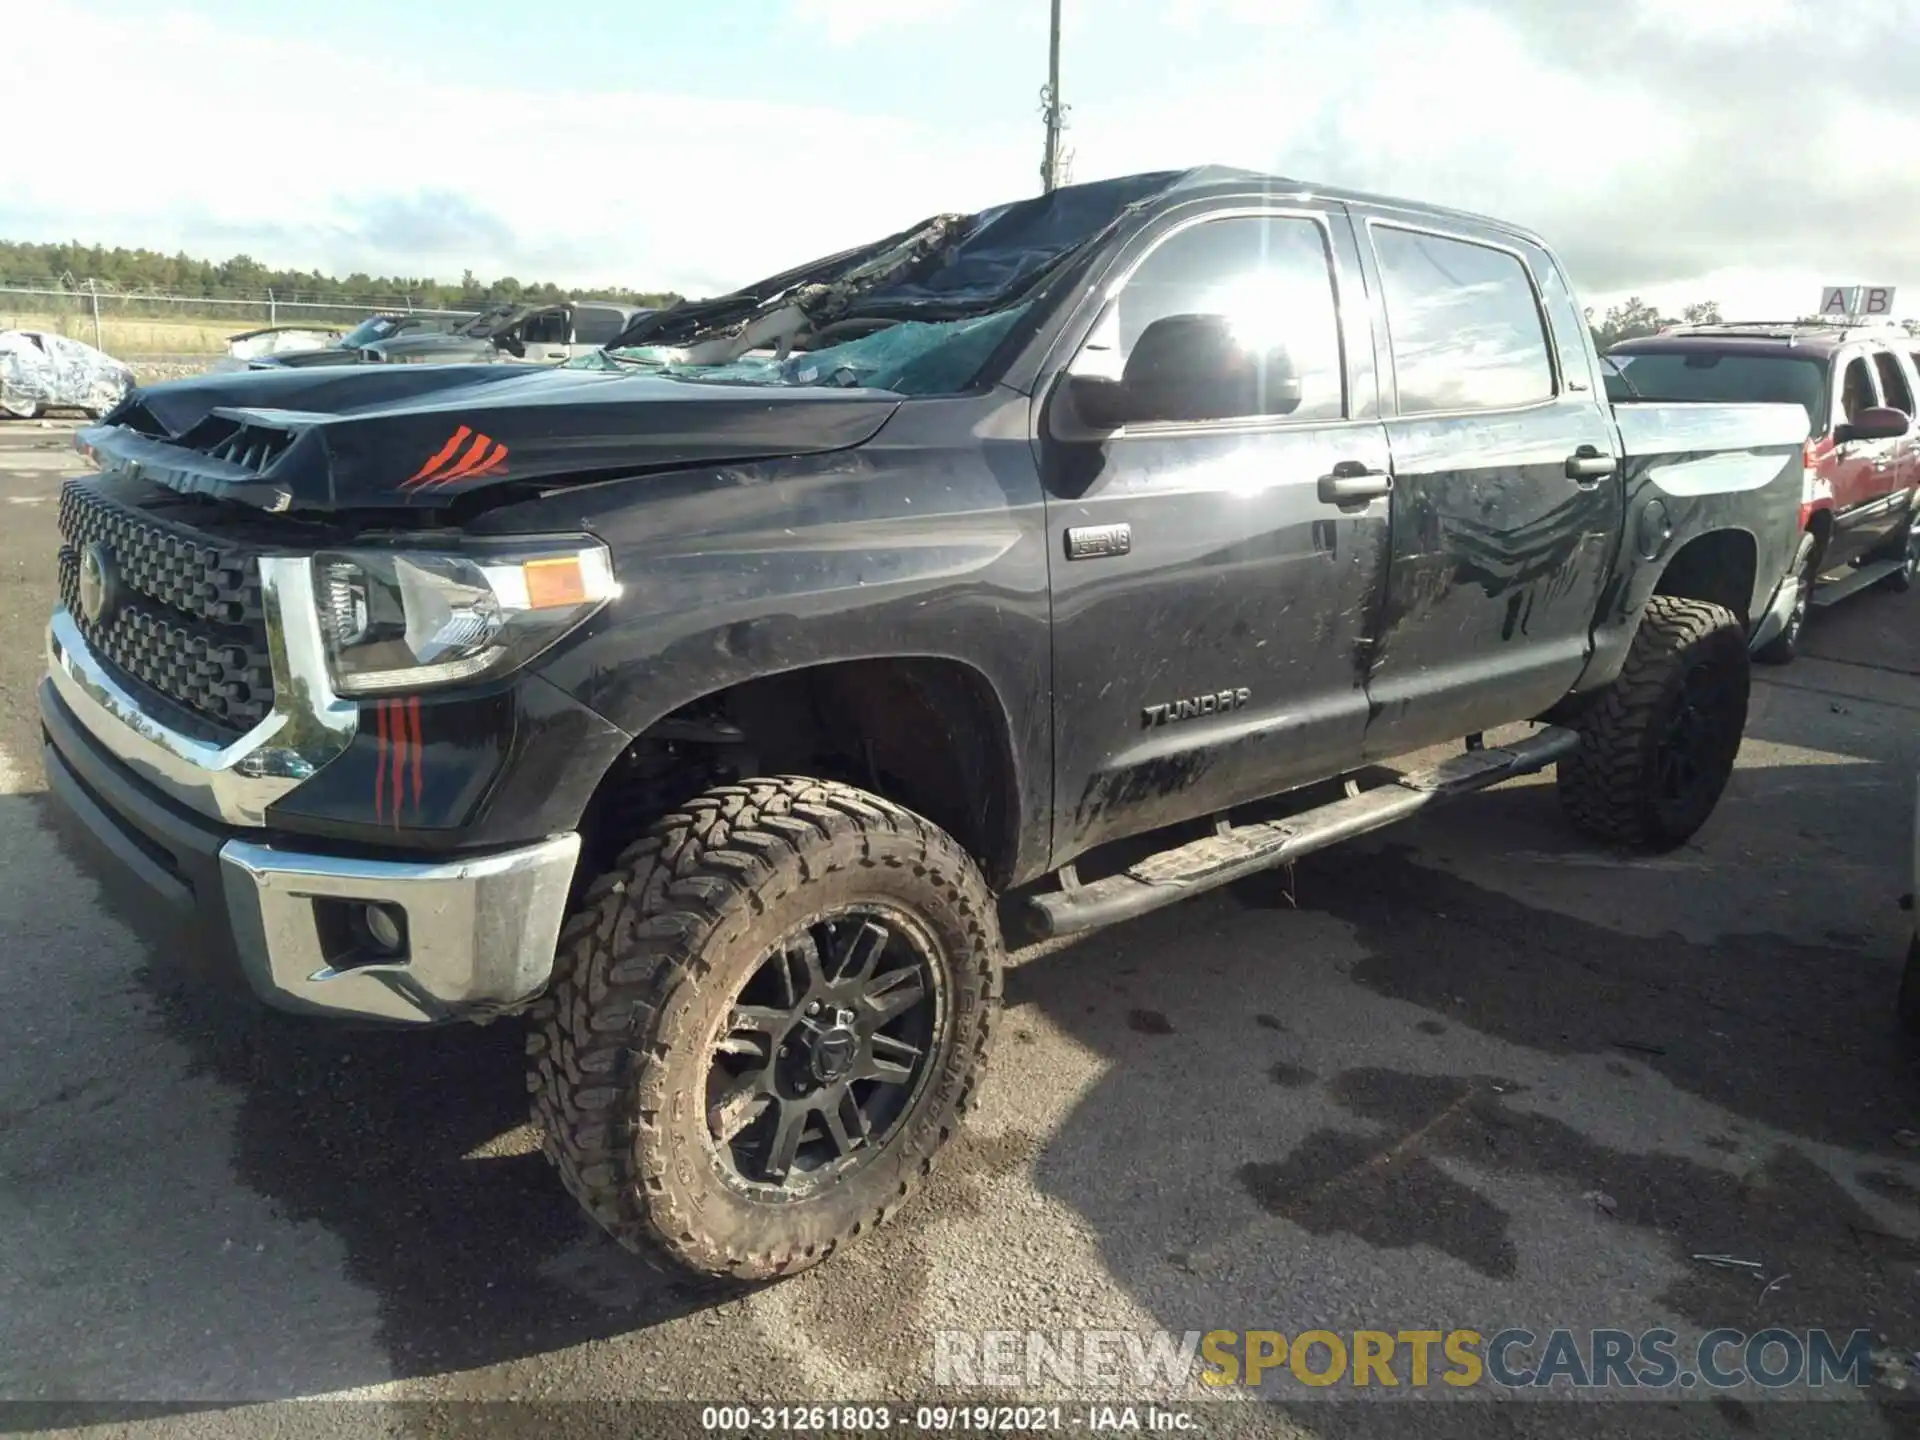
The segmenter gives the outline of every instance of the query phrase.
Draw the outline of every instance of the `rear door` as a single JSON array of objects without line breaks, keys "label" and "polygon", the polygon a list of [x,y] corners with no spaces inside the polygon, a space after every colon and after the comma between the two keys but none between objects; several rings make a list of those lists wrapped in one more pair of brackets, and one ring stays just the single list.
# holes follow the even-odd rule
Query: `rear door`
[{"label": "rear door", "polygon": [[1365,743],[1369,758],[1384,757],[1537,715],[1565,696],[1587,663],[1594,617],[1622,522],[1623,484],[1611,411],[1601,403],[1581,313],[1552,255],[1527,240],[1500,232],[1374,213],[1364,226],[1390,354],[1381,379],[1393,465],[1391,560],[1385,609],[1371,642],[1368,688],[1374,711]]}]

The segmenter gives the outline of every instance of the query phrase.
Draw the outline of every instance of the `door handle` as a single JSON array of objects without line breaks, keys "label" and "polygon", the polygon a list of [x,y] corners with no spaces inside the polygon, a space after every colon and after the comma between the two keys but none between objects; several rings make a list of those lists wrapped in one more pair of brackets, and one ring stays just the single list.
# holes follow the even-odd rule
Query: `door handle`
[{"label": "door handle", "polygon": [[1319,477],[1317,484],[1318,498],[1324,503],[1343,505],[1363,504],[1371,500],[1391,493],[1393,482],[1390,472],[1373,469],[1359,461],[1344,461],[1335,465],[1330,473]]},{"label": "door handle", "polygon": [[1603,455],[1593,445],[1581,445],[1565,462],[1565,476],[1584,485],[1589,486],[1615,473],[1618,467],[1618,461],[1611,455]]}]

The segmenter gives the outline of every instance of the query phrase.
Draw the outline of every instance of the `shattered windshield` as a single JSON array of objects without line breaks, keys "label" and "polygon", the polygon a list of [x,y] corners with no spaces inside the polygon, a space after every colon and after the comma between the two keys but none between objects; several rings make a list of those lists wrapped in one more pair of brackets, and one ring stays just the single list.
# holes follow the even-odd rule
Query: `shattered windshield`
[{"label": "shattered windshield", "polygon": [[574,367],[641,369],[672,378],[731,384],[884,388],[907,395],[953,394],[973,386],[997,348],[1046,296],[1049,287],[1144,202],[1195,172],[1162,172],[1066,187],[972,214],[944,213],[866,245],[822,258],[711,299],[687,301],[637,316],[600,353],[581,357]]},{"label": "shattered windshield", "polygon": [[675,358],[680,353],[668,347],[638,347],[596,351],[567,363],[570,369],[640,369],[673,378],[716,383],[882,389],[911,396],[952,395],[968,388],[1002,340],[1030,307],[1024,304],[990,314],[945,322],[898,321],[865,336],[818,349],[797,351],[784,358],[746,356],[721,364],[690,364]]}]

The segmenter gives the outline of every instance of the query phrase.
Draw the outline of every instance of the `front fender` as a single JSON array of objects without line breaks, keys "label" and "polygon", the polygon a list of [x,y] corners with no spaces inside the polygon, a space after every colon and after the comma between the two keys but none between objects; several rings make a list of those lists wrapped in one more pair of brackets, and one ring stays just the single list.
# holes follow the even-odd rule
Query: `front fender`
[{"label": "front fender", "polygon": [[629,734],[640,734],[684,706],[746,682],[841,662],[919,658],[954,662],[978,673],[1005,714],[1021,869],[1040,863],[1050,831],[1052,745],[1050,615],[1044,503],[1027,433],[1027,400],[1000,394],[908,403],[865,445],[830,453],[642,476],[562,491],[485,517],[489,528],[588,530],[608,543],[622,591],[619,599],[538,668],[543,677]]}]

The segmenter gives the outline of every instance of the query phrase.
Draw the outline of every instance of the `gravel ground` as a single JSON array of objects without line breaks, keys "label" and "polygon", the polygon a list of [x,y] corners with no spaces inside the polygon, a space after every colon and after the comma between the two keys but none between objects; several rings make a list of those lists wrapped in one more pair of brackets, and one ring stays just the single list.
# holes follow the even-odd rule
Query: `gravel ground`
[{"label": "gravel ground", "polygon": [[[756,1291],[684,1283],[642,1271],[574,1213],[526,1131],[515,1026],[392,1037],[294,1023],[200,993],[74,855],[44,796],[32,695],[52,592],[56,486],[74,468],[63,427],[0,426],[0,874],[0,932],[10,971],[0,1070],[0,1401],[123,1402],[104,1434],[459,1433],[522,1412],[563,1433],[593,1412],[472,1411],[471,1400],[930,1398],[934,1331],[1058,1327],[1134,1330],[1577,1327],[1867,1327],[1887,1364],[1874,1395],[1828,1403],[1702,1392],[1676,1406],[1495,1403],[1487,1389],[1400,1405],[1328,1403],[1282,1375],[1261,1405],[1205,1416],[1206,1434],[1850,1436],[1915,1433],[1899,1401],[1920,1336],[1920,1076],[1892,1030],[1892,998],[1907,940],[1920,598],[1869,595],[1814,617],[1807,660],[1762,675],[1734,789],[1697,842],[1666,858],[1623,860],[1581,846],[1561,824],[1548,782],[1519,782],[1299,866],[1018,961],[982,1110],[926,1191],[896,1222],[817,1271]],[[0,1410],[0,1431],[55,1427],[55,1411]],[[124,1405],[175,1401],[177,1413],[140,1419]],[[282,1403],[321,1395],[356,1399],[351,1409]],[[665,1433],[657,1414],[624,1433]]]},{"label": "gravel ground", "polygon": [[138,383],[143,385],[205,373],[221,357],[207,356],[152,356],[130,359],[125,362],[133,369]]}]

